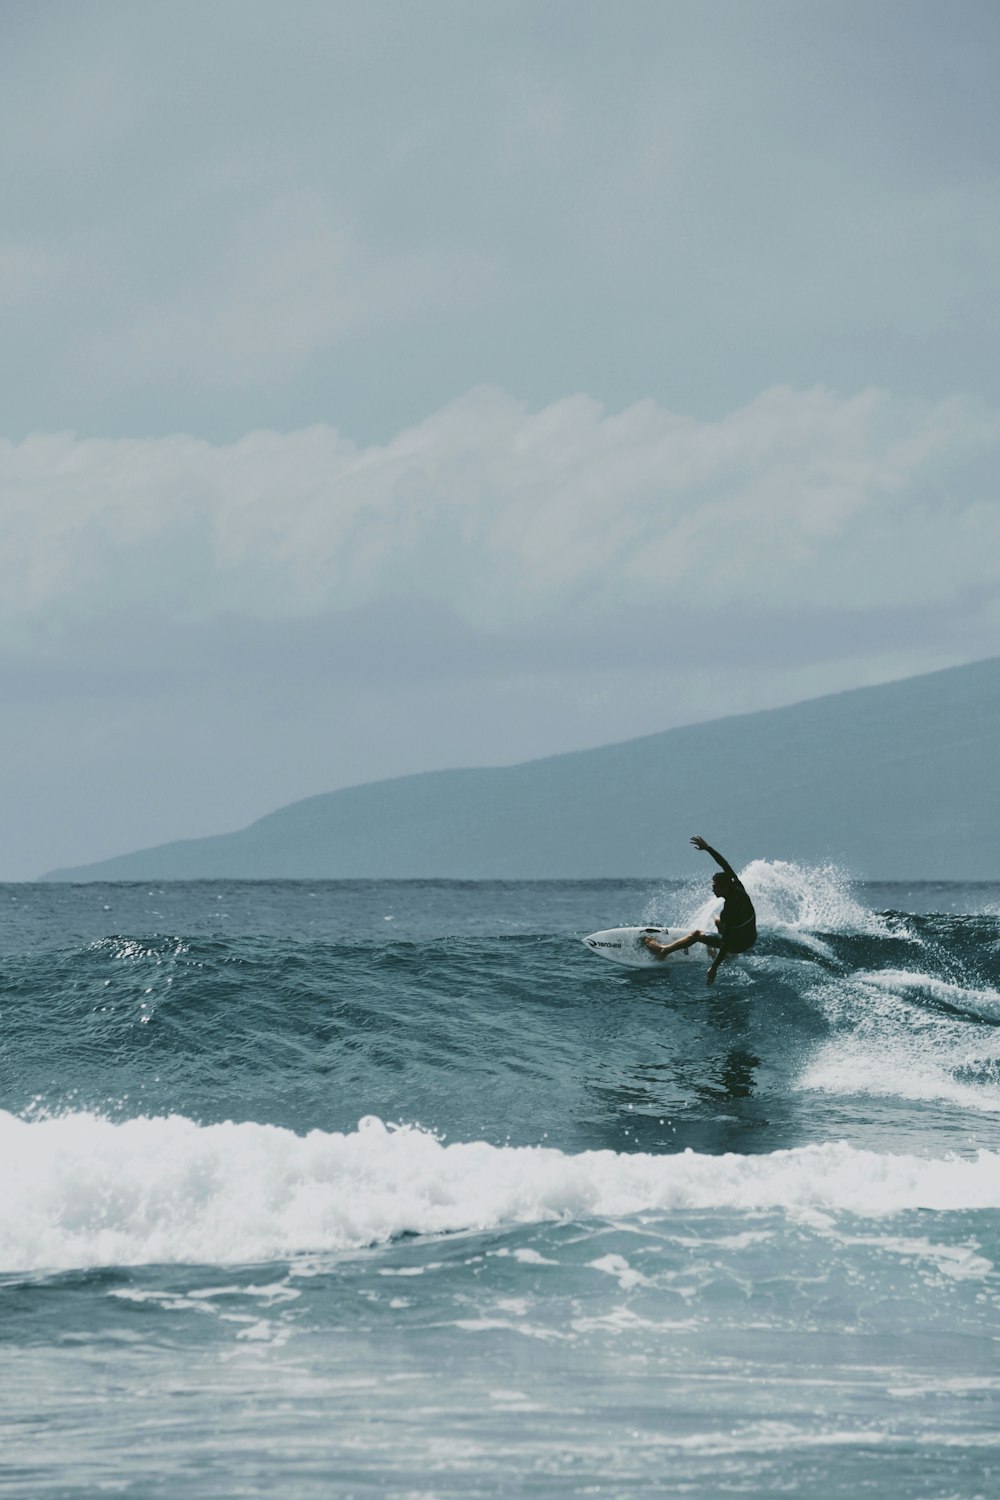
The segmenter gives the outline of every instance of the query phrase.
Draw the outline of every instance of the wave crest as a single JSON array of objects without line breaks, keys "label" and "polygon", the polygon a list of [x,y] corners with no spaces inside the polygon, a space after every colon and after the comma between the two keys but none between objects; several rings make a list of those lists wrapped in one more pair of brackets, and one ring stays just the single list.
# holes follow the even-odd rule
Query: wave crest
[{"label": "wave crest", "polygon": [[544,1147],[496,1147],[481,1141],[450,1144],[417,1126],[392,1127],[369,1115],[352,1132],[296,1134],[284,1128],[248,1122],[201,1125],[180,1115],[112,1122],[90,1113],[30,1121],[0,1112],[0,1271],[16,1272],[169,1262],[236,1264],[287,1258],[302,1253],[359,1249],[404,1235],[484,1230],[514,1224],[629,1215],[645,1211],[846,1212],[875,1216],[917,1208],[944,1210],[1000,1207],[1000,1153],[931,1159],[858,1150],[842,1142],[814,1145],[757,1156],[656,1155],[590,1151],[573,1155]]}]

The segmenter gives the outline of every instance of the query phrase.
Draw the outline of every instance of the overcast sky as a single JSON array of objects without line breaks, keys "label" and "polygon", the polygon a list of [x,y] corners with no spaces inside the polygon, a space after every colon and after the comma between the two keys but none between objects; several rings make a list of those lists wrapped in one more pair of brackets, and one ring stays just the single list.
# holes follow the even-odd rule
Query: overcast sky
[{"label": "overcast sky", "polygon": [[0,7],[0,749],[4,806],[0,878],[16,879],[176,837],[228,830],[301,796],[410,771],[530,758],[1000,654],[1000,5],[982,0],[269,0],[5,0]]}]

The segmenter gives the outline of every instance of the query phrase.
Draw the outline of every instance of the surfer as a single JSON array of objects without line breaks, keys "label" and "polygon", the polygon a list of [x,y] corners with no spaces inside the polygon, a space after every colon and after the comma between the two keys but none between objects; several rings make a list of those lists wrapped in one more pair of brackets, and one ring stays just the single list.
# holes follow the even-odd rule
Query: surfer
[{"label": "surfer", "polygon": [[693,836],[690,841],[696,848],[710,854],[722,871],[714,875],[712,881],[713,894],[724,899],[722,911],[716,919],[717,934],[709,934],[696,929],[684,937],[664,945],[651,936],[643,937],[644,945],[658,958],[666,958],[670,953],[687,949],[699,941],[715,953],[706,976],[707,985],[713,985],[720,962],[725,958],[749,950],[756,941],[756,915],[750,897],[730,864],[700,836]]}]

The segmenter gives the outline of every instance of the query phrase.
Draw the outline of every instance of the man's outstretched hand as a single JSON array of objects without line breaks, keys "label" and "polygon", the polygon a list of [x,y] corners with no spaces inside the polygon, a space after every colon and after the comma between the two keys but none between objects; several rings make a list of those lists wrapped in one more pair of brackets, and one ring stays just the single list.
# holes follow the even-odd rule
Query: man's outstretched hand
[{"label": "man's outstretched hand", "polygon": [[707,851],[709,847],[706,840],[700,836],[692,836],[690,842],[698,849],[702,851]]}]

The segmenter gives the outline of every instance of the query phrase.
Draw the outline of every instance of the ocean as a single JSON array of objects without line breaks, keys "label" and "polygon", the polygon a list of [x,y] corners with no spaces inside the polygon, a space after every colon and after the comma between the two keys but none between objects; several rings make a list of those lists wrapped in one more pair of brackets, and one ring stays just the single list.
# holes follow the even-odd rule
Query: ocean
[{"label": "ocean", "polygon": [[0,886],[0,1496],[435,1500],[439,1497],[888,1496],[895,1500],[996,1500],[1000,1477],[1000,885],[858,885],[837,871],[755,861],[741,873],[758,907],[760,942],[707,987],[696,964],[628,972],[590,953],[578,940],[598,927],[706,922],[709,861],[699,882],[290,882]]}]

